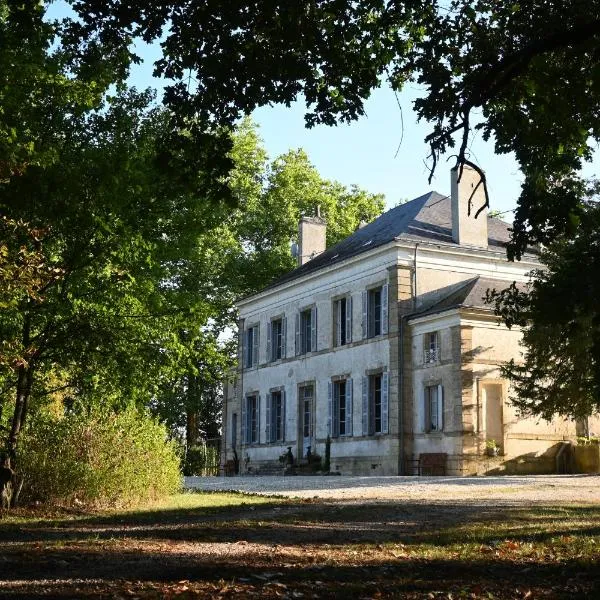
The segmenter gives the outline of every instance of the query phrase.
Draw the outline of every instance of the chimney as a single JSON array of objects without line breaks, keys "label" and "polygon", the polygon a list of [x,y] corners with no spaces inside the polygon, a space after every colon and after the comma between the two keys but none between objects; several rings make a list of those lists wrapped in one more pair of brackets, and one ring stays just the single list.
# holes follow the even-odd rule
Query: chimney
[{"label": "chimney", "polygon": [[299,233],[298,264],[299,266],[304,264],[319,254],[325,251],[326,247],[326,222],[319,216],[314,217],[302,217],[299,222]]},{"label": "chimney", "polygon": [[[452,235],[453,241],[459,244],[484,248],[488,248],[487,207],[481,211],[476,219],[475,215],[480,208],[485,205],[485,196],[483,183],[473,192],[480,180],[480,175],[476,170],[466,164],[463,169],[461,180],[457,182],[459,169],[454,167],[451,171],[451,200],[452,222]],[[469,199],[472,193],[471,208],[469,215]]]}]

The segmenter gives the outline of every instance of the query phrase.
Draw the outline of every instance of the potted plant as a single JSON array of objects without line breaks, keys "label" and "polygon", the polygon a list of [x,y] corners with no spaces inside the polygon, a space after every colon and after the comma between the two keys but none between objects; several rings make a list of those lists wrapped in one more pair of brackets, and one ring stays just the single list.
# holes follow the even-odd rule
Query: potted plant
[{"label": "potted plant", "polygon": [[498,456],[499,452],[500,452],[500,448],[497,443],[494,439],[488,439],[485,446],[486,450],[486,454],[489,456]]}]

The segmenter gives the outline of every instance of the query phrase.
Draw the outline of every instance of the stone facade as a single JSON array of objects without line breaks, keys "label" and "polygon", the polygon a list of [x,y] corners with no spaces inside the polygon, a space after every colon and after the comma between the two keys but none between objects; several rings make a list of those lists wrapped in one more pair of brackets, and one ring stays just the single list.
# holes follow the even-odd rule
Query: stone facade
[{"label": "stone facade", "polygon": [[[559,419],[548,422],[518,418],[509,402],[510,390],[499,369],[504,362],[519,355],[520,331],[505,329],[482,300],[487,285],[504,288],[514,281],[524,282],[537,261],[530,255],[519,263],[508,263],[503,247],[456,244],[449,235],[439,241],[399,235],[370,249],[369,226],[377,241],[377,221],[356,233],[363,249],[342,255],[334,248],[320,255],[317,268],[310,269],[310,262],[275,285],[239,302],[240,334],[238,367],[226,386],[222,449],[224,462],[237,456],[241,472],[263,472],[291,448],[295,460],[308,452],[324,456],[327,437],[331,437],[331,469],[346,474],[381,475],[418,474],[419,459],[426,454],[445,455],[447,474],[463,475],[487,472],[553,472],[556,454],[564,441],[576,437],[575,423]],[[498,456],[487,456],[490,439],[496,443]]]}]

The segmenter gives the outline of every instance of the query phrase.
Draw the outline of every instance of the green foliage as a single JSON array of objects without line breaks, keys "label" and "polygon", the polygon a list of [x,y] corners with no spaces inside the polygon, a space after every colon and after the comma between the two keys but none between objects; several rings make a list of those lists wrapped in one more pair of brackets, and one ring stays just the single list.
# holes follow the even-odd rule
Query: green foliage
[{"label": "green foliage", "polygon": [[[149,4],[141,0],[108,3],[101,0],[71,0],[81,20],[84,39],[99,33],[113,47],[130,48],[130,30],[150,41],[161,39],[162,57],[154,64],[158,74],[174,81],[164,96],[169,107],[178,114],[198,116],[199,122],[230,125],[257,107],[304,99],[307,105],[306,124],[348,122],[364,114],[364,102],[384,80],[397,91],[408,81],[417,82],[426,92],[413,104],[418,117],[430,123],[429,143],[432,175],[441,154],[457,146],[457,164],[465,164],[472,131],[481,131],[485,139],[493,139],[497,153],[514,152],[525,177],[516,215],[510,256],[518,258],[530,242],[549,242],[557,235],[574,232],[584,192],[579,170],[591,157],[600,136],[600,57],[597,51],[600,19],[599,0],[500,2],[496,0],[408,0],[403,2],[334,0],[264,3],[207,1],[197,4],[166,0]],[[191,72],[197,81],[195,88],[185,84]]]},{"label": "green foliage", "polygon": [[563,236],[541,251],[540,257],[543,267],[532,273],[532,280],[526,290],[513,285],[506,290],[490,294],[490,299],[495,302],[497,312],[509,327],[518,326],[522,328],[524,356],[523,361],[512,360],[503,370],[511,378],[515,392],[513,402],[523,413],[538,415],[549,420],[556,414],[577,418],[583,418],[600,411],[600,308],[597,301],[600,295],[600,206],[591,202],[585,209],[581,228],[573,239]]},{"label": "green foliage", "polygon": [[174,442],[167,441],[165,428],[146,414],[132,407],[118,412],[89,410],[58,417],[46,411],[38,412],[30,421],[25,431],[19,453],[19,463],[24,482],[23,495],[27,499],[59,504],[71,504],[75,502],[97,507],[130,505],[159,498],[177,491],[180,485],[179,460]]},{"label": "green foliage", "polygon": [[184,464],[184,475],[189,476],[195,475],[197,476],[218,475],[220,466],[220,456],[217,448],[203,444],[199,444],[187,448]]}]

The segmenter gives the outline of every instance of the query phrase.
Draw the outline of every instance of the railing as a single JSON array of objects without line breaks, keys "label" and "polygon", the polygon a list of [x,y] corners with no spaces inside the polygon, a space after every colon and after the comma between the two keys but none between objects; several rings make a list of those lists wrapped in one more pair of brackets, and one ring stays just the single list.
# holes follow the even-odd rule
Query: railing
[{"label": "railing", "polygon": [[424,351],[424,364],[431,364],[436,363],[440,361],[440,347],[436,348],[428,349]]}]

